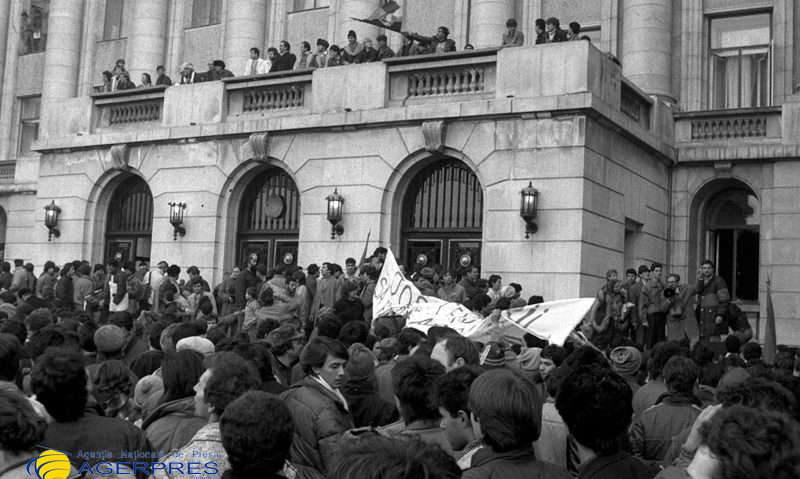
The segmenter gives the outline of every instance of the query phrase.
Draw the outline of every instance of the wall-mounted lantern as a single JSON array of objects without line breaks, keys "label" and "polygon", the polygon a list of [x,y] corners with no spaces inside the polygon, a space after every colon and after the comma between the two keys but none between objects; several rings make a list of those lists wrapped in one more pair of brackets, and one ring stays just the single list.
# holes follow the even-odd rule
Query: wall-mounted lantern
[{"label": "wall-mounted lantern", "polygon": [[520,215],[523,219],[526,225],[526,234],[525,238],[528,239],[530,234],[534,234],[538,231],[538,227],[534,220],[537,218],[538,196],[538,190],[532,187],[532,182],[529,182],[529,185],[521,190],[520,194],[521,198]]},{"label": "wall-mounted lantern", "polygon": [[331,239],[335,239],[337,235],[342,236],[344,229],[340,223],[342,219],[342,214],[344,199],[345,198],[338,193],[337,189],[335,189],[334,193],[326,197],[327,203],[327,220],[332,224],[331,233]]}]

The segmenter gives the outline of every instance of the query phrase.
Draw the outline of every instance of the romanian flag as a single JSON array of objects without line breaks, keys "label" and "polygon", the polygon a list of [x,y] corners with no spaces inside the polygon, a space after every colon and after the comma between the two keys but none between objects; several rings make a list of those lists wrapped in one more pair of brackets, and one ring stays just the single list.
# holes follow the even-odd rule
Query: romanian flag
[{"label": "romanian flag", "polygon": [[349,17],[353,20],[371,24],[383,28],[400,33],[401,32],[402,22],[401,18],[393,15],[400,7],[395,1],[390,0],[376,10],[366,19],[360,19]]},{"label": "romanian flag", "polygon": [[767,285],[766,314],[766,319],[764,345],[764,362],[767,364],[772,364],[776,354],[776,333],[774,308],[771,296],[771,281],[768,276]]}]

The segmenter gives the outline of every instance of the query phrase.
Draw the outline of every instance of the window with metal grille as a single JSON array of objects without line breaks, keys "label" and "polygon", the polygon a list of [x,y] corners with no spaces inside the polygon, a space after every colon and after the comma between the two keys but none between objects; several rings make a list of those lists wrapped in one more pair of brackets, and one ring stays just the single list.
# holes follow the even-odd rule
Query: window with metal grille
[{"label": "window with metal grille", "polygon": [[445,159],[438,161],[420,172],[412,181],[406,194],[403,211],[402,226],[404,232],[447,230],[457,230],[461,232],[481,231],[483,200],[481,186],[475,174],[463,163],[454,159]]},{"label": "window with metal grille", "polygon": [[112,197],[109,208],[107,226],[106,231],[107,235],[150,235],[152,230],[153,206],[153,200],[151,192],[145,181],[137,176],[132,176],[117,187]]},{"label": "window with metal grille", "polygon": [[297,188],[291,177],[284,171],[278,168],[272,168],[261,173],[254,178],[246,188],[240,204],[239,225],[238,234],[256,234],[265,232],[276,233],[297,233],[299,229],[300,200]]}]

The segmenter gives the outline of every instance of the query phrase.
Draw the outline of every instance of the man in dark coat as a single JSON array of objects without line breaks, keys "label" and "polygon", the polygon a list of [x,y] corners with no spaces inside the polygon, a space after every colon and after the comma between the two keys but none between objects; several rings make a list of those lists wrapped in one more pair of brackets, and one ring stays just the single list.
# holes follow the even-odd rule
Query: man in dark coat
[{"label": "man in dark coat", "polygon": [[428,54],[452,52],[456,51],[455,41],[448,38],[449,32],[448,27],[440,26],[434,36],[428,37],[423,36],[416,33],[407,32],[403,32],[403,35],[408,38],[415,40],[421,45],[427,48],[424,53]]},{"label": "man in dark coat", "polygon": [[707,260],[702,263],[698,273],[698,279],[695,289],[698,294],[698,308],[699,312],[697,316],[700,332],[700,340],[709,340],[716,343],[720,343],[720,335],[728,333],[728,325],[727,320],[731,298],[726,282],[723,278],[715,274],[715,266],[712,261]]},{"label": "man in dark coat", "polygon": [[381,399],[376,390],[375,361],[375,356],[367,347],[360,343],[353,343],[348,350],[350,358],[345,368],[348,378],[342,389],[342,393],[346,398],[355,427],[364,427],[368,426],[377,427],[387,425],[399,419],[399,414],[394,404]]},{"label": "man in dark coat", "polygon": [[285,40],[280,42],[279,47],[279,54],[276,60],[274,61],[270,72],[287,71],[294,69],[294,66],[297,60],[296,56],[290,52],[290,44]]}]

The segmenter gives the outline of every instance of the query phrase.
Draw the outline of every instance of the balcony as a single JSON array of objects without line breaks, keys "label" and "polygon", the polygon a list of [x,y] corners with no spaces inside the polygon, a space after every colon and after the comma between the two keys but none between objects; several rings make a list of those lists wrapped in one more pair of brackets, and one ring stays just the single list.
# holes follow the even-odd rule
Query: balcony
[{"label": "balcony", "polygon": [[745,142],[778,140],[782,137],[781,126],[781,106],[745,109],[719,110],[679,113],[675,115],[676,143],[695,143],[706,144],[716,142]]},{"label": "balcony", "polygon": [[16,170],[16,161],[8,161],[6,162],[0,162],[0,183],[9,183],[14,181]]},{"label": "balcony", "polygon": [[49,111],[58,111],[58,116],[43,114],[44,134],[35,147],[38,151],[74,149],[111,144],[168,141],[232,135],[240,137],[258,132],[300,131],[351,128],[366,124],[375,125],[436,119],[475,119],[514,115],[541,117],[582,114],[604,117],[668,157],[672,156],[672,116],[663,105],[654,101],[623,77],[619,66],[588,42],[569,42],[558,44],[502,49],[496,48],[396,58],[369,64],[238,77],[184,86],[142,88],[58,101]]},{"label": "balcony", "polygon": [[118,129],[157,127],[161,122],[164,103],[164,93],[167,86],[155,86],[114,92],[96,93],[91,95],[95,107],[94,122],[95,131]]}]

